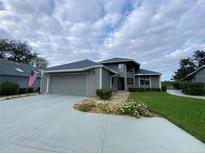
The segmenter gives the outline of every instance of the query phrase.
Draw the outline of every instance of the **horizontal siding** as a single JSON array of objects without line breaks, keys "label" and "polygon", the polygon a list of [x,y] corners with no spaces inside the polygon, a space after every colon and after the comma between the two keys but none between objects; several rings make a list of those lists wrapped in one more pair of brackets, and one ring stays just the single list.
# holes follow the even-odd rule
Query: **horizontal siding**
[{"label": "horizontal siding", "polygon": [[[11,81],[19,84],[20,88],[28,88],[28,81],[29,77],[15,76],[9,76],[3,75],[1,76],[0,77],[0,84],[1,84],[6,81]],[[36,90],[39,86],[40,88],[40,80],[39,78],[37,79],[36,80],[33,86],[33,88]]]}]

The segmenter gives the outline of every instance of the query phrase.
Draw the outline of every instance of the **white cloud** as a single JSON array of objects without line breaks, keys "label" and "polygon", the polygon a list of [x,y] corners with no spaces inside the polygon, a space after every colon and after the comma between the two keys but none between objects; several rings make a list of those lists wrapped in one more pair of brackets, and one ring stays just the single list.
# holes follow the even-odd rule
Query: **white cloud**
[{"label": "white cloud", "polygon": [[35,0],[37,1],[27,0],[22,1],[16,0],[9,1],[7,0],[0,0],[0,37],[5,38],[26,41],[41,55],[49,60],[50,65],[54,65],[87,58],[94,60],[100,60],[104,58],[117,57],[125,57],[132,58],[140,62],[142,67],[158,71],[163,73],[163,79],[170,79],[173,72],[177,68],[179,59],[184,57],[191,56],[193,50],[205,48],[205,20],[202,19],[205,15],[205,0],[171,0],[167,1],[161,0],[138,1],[134,0],[77,0]]}]

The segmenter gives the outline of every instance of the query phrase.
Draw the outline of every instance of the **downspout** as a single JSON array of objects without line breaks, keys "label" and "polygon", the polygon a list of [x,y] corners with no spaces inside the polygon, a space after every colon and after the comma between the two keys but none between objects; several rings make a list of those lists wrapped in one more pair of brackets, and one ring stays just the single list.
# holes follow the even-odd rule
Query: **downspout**
[{"label": "downspout", "polygon": [[48,94],[49,88],[49,73],[47,76],[47,83],[46,94]]},{"label": "downspout", "polygon": [[112,78],[116,76],[118,76],[118,74],[110,76],[110,88],[112,88]]}]

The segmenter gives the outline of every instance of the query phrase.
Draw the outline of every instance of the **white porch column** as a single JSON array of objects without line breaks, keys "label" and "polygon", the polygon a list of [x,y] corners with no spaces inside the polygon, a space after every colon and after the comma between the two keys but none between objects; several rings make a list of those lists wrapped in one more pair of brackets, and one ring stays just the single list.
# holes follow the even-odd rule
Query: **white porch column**
[{"label": "white porch column", "polygon": [[100,67],[99,70],[99,89],[102,89],[102,67]]}]

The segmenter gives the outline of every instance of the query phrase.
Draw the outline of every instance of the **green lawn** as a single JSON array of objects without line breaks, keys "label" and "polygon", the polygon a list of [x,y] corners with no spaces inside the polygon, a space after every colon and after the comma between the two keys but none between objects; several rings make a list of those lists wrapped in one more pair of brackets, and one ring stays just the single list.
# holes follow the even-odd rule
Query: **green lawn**
[{"label": "green lawn", "polygon": [[176,96],[173,96],[166,93],[152,92],[144,92],[146,93],[140,92],[135,92],[130,95],[129,99],[138,99],[142,101],[147,104],[150,111],[158,113],[162,116],[166,118],[170,121],[174,123],[178,126],[191,134],[200,140],[205,143],[205,100],[195,99]]}]

